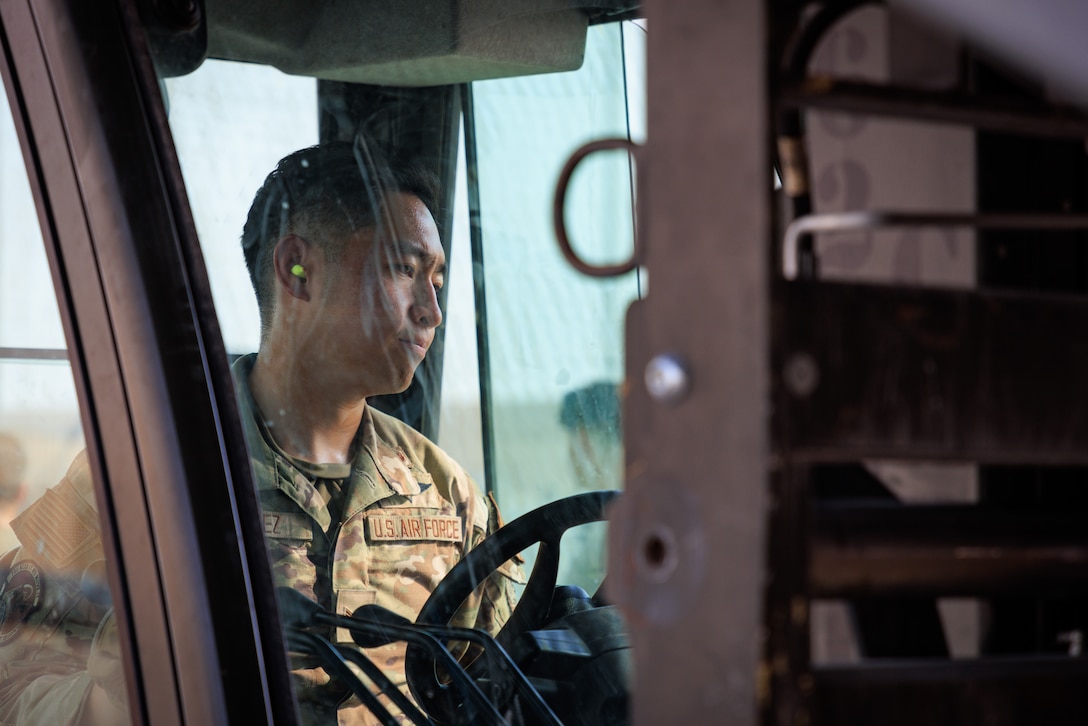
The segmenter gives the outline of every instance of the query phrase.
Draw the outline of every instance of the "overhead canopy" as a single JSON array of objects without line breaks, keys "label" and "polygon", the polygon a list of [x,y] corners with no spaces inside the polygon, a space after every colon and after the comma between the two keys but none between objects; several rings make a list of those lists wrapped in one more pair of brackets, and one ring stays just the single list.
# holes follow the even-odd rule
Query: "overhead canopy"
[{"label": "overhead canopy", "polygon": [[271,3],[246,0],[206,0],[209,57],[269,64],[289,74],[381,85],[431,86],[502,77],[574,70],[582,65],[588,21],[586,13],[569,0],[398,0],[391,2],[343,0],[315,3],[310,0],[286,0]]}]

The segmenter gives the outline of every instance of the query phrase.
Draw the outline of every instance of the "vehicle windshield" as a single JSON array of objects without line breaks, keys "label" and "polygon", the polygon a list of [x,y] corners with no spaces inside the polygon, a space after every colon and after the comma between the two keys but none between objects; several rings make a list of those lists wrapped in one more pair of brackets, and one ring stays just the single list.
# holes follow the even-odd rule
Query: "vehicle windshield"
[{"label": "vehicle windshield", "polygon": [[[325,68],[300,67],[305,54],[280,57],[243,35],[210,37],[210,57],[190,73],[161,79],[172,131],[212,286],[216,312],[233,365],[276,584],[294,589],[332,614],[362,617],[373,604],[414,622],[429,595],[452,567],[504,522],[575,494],[622,488],[623,319],[631,302],[644,294],[646,282],[638,270],[604,279],[578,273],[559,251],[552,222],[553,195],[564,163],[581,145],[600,138],[643,139],[645,25],[629,21],[589,25],[581,11],[545,14],[501,38],[499,55],[534,49],[544,41],[577,45],[584,36],[584,58],[543,58],[535,72],[505,61],[455,58],[436,72],[435,60],[382,65],[341,40],[332,40]],[[632,257],[635,165],[623,150],[592,155],[575,171],[565,197],[565,224],[577,255],[594,265],[618,264]],[[385,697],[377,709],[343,683],[312,649],[288,633],[302,721],[319,723],[332,709],[405,710]],[[557,578],[569,607],[604,604],[605,524],[573,527],[563,538]],[[446,622],[497,633],[520,598],[538,553],[532,546],[496,569]],[[384,674],[406,694],[403,641],[363,650],[382,672],[362,679],[372,689]],[[428,29],[407,38],[395,35],[385,52],[427,56]],[[601,713],[623,711],[607,688],[600,704],[576,704],[596,724]],[[353,642],[350,631],[326,625],[324,636],[339,647]],[[356,178],[332,185],[326,179],[346,167]],[[467,663],[466,644],[453,641],[452,654]],[[342,214],[354,220],[350,229],[330,218]],[[524,665],[533,660],[505,643]],[[560,648],[558,664],[575,657]],[[551,623],[562,608],[551,602]]]}]

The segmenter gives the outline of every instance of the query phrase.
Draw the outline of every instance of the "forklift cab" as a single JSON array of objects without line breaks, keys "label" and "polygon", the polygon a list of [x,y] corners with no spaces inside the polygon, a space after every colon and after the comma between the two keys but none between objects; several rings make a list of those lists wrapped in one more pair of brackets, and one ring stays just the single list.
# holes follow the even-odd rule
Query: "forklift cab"
[{"label": "forklift cab", "polygon": [[[5,544],[0,610],[0,722],[28,723],[299,723],[290,653],[318,658],[380,722],[446,723],[1082,723],[1088,710],[1082,642],[1085,626],[1083,349],[1075,332],[1086,317],[1084,115],[1065,30],[1088,26],[1088,16],[1042,2],[1038,22],[1015,27],[1010,3],[984,19],[964,3],[609,1],[342,3],[8,0],[0,4],[1,68],[8,106],[0,125],[0,490]],[[302,147],[368,138],[422,162],[439,182],[434,219],[448,267],[438,298],[444,320],[409,389],[367,403],[416,429],[454,457],[510,522],[464,558],[415,622],[375,608],[360,616],[278,592],[230,366],[262,344],[258,313],[238,238],[254,193],[278,159]],[[499,651],[487,636],[449,631],[449,613],[476,583],[525,549],[525,572],[540,572],[520,595],[537,614]],[[384,688],[362,653],[393,641],[412,641],[409,694]],[[463,669],[440,644],[472,640],[484,655]]]},{"label": "forklift cab", "polygon": [[[9,40],[48,24],[60,45],[42,44],[33,61],[51,77],[67,66],[77,74],[55,86],[11,68],[5,146],[12,180],[9,258],[23,257],[22,285],[3,307],[13,313],[3,354],[10,377],[4,427],[23,462],[17,476],[26,500],[13,504],[4,591],[9,699],[4,721],[34,723],[169,719],[206,723],[259,720],[294,723],[298,697],[286,673],[307,658],[343,685],[343,697],[375,723],[625,722],[627,634],[604,593],[604,509],[622,483],[620,408],[623,313],[642,288],[638,270],[604,283],[577,274],[551,239],[554,183],[571,151],[598,137],[642,138],[644,71],[645,31],[631,5],[540,3],[514,9],[469,3],[265,7],[225,1],[205,6],[129,6],[43,19],[46,8],[27,5],[5,20]],[[240,239],[255,194],[278,160],[300,149],[337,141],[411,159],[435,184],[429,214],[438,232],[446,271],[434,288],[444,319],[407,391],[371,398],[367,405],[408,424],[444,449],[498,509],[457,525],[475,558],[445,578],[432,599],[409,608],[382,595],[360,608],[329,592],[301,602],[282,587],[284,561],[269,562],[269,545],[280,555],[303,540],[297,516],[269,528],[269,509],[259,507],[236,395],[248,382],[231,378],[229,366],[262,346],[261,322]],[[620,152],[591,162],[571,180],[565,220],[581,254],[600,262],[631,257],[634,225],[633,161]],[[513,583],[519,604],[505,634],[452,632],[456,607],[495,569]],[[453,518],[399,509],[388,524],[422,522],[423,533],[408,531],[394,578],[440,577],[460,559],[440,554],[423,563],[411,545],[440,523],[445,540]],[[64,209],[101,213],[121,227],[95,232],[89,220],[62,222],[86,229],[81,263],[43,244],[24,253],[13,238],[49,237]],[[44,176],[28,181],[22,160],[66,148],[76,197],[89,190],[97,199],[61,203]],[[84,143],[18,122],[37,94],[63,126],[90,121],[74,134],[101,151],[103,166],[88,166]],[[401,642],[408,642],[408,683],[391,684],[378,672]],[[104,425],[98,409],[132,404],[146,408],[146,435],[133,412]],[[112,167],[114,154],[153,173],[163,194],[153,203],[142,171]],[[144,365],[157,349],[180,366],[149,377]],[[88,341],[112,371],[95,374],[75,341]],[[481,651],[469,676],[451,656],[469,644]],[[135,287],[115,298],[103,278],[132,273]],[[109,344],[137,318],[129,354]],[[200,672],[216,682],[207,692],[180,685]],[[66,88],[88,108],[57,110]],[[111,394],[86,388],[99,375],[114,380]],[[314,349],[307,365],[331,366],[329,351]],[[86,285],[98,304],[64,297]],[[478,543],[505,518],[504,539]],[[514,559],[526,547],[528,585]],[[344,616],[377,612],[359,627]],[[176,279],[144,278],[151,266]],[[117,219],[130,206],[144,222]],[[424,469],[417,487],[439,486]],[[98,237],[126,248],[97,249]],[[108,65],[79,60],[85,50]]]}]

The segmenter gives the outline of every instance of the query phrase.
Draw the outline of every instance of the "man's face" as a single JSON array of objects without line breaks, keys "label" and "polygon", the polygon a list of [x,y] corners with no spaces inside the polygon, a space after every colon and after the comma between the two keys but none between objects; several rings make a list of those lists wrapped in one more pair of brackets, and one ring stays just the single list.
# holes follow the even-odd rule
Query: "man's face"
[{"label": "man's face", "polygon": [[325,286],[318,297],[315,323],[321,331],[318,337],[323,339],[316,350],[315,365],[326,366],[326,375],[363,397],[405,391],[430,346],[442,316],[436,296],[445,279],[445,259],[436,225],[427,207],[413,194],[390,193],[375,228],[361,230],[345,243],[337,261],[327,266]]}]

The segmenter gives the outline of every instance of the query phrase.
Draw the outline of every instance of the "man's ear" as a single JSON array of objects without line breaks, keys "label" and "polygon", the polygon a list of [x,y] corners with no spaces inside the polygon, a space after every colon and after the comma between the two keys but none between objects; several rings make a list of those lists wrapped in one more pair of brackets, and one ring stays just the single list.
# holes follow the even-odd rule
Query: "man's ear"
[{"label": "man's ear", "polygon": [[287,234],[276,243],[273,253],[273,264],[277,285],[293,297],[308,302],[311,298],[310,285],[307,284],[309,264],[314,258],[314,249],[308,241],[294,234]]}]

